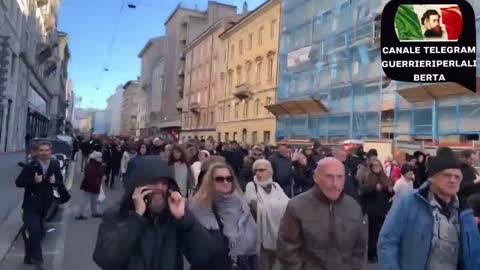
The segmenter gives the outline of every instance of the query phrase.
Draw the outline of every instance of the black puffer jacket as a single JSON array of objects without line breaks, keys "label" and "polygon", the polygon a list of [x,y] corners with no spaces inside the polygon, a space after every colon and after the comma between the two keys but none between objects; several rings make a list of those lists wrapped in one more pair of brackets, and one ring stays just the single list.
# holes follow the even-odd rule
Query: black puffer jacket
[{"label": "black puffer jacket", "polygon": [[134,188],[162,179],[170,179],[169,190],[179,190],[173,178],[173,171],[169,169],[167,164],[158,157],[148,156],[141,159],[132,173],[135,180],[126,185],[125,197],[120,205],[108,211],[105,215],[99,229],[98,236],[93,258],[97,265],[104,270],[184,270],[183,255],[192,264],[200,264],[209,260],[213,253],[211,248],[213,241],[210,235],[197,220],[188,208],[185,209],[185,216],[179,220],[175,220],[168,210],[154,218],[147,213],[143,216],[138,215],[134,210],[133,203],[131,198]]}]

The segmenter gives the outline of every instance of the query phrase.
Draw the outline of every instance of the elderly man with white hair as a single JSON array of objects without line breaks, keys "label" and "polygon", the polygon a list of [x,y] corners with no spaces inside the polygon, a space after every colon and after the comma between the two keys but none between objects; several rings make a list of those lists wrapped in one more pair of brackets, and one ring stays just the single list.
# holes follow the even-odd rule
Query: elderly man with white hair
[{"label": "elderly man with white hair", "polygon": [[314,176],[315,187],[290,200],[280,226],[278,237],[278,257],[283,270],[326,270],[337,269],[360,270],[366,268],[366,258],[368,231],[368,226],[358,203],[352,198],[344,193],[345,177],[345,168],[342,162],[332,157],[328,157],[319,161]]},{"label": "elderly man with white hair", "polygon": [[254,174],[253,182],[249,182],[246,187],[245,196],[251,207],[253,217],[256,219],[259,238],[261,243],[261,248],[258,269],[263,270],[272,270],[277,260],[277,239],[280,222],[284,214],[289,198],[284,192],[280,185],[272,181],[273,171],[270,161],[263,159],[257,159],[252,166]]}]

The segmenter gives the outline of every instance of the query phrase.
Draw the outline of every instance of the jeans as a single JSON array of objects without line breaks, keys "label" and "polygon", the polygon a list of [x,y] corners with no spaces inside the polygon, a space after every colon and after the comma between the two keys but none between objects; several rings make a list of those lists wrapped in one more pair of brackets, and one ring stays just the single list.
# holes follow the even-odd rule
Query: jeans
[{"label": "jeans", "polygon": [[32,259],[38,262],[43,261],[41,242],[43,233],[43,224],[41,216],[39,214],[27,211],[23,212],[23,220],[25,227],[24,237],[25,245],[25,259]]},{"label": "jeans", "polygon": [[87,192],[83,192],[83,199],[81,203],[79,211],[78,216],[86,216],[85,213],[86,207],[87,209],[88,204],[90,204],[90,207],[92,216],[101,214],[101,204],[98,200],[99,194],[95,194]]},{"label": "jeans", "polygon": [[83,171],[84,170],[88,160],[89,155],[87,154],[82,153],[81,164],[81,171]]},{"label": "jeans", "polygon": [[368,234],[368,259],[371,260],[376,260],[377,258],[377,244],[379,236],[379,234],[385,220],[385,218],[384,217],[372,216],[368,216],[369,231]]}]

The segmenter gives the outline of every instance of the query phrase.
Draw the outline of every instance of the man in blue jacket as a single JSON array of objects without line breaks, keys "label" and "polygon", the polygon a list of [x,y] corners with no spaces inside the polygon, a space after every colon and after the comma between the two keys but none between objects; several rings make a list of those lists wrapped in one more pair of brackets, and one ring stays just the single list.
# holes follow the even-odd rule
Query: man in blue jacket
[{"label": "man in blue jacket", "polygon": [[394,204],[388,215],[381,231],[378,243],[378,254],[380,269],[387,270],[480,270],[480,251],[477,246],[479,234],[476,228],[472,211],[468,210],[463,212],[457,196],[462,178],[461,165],[453,155],[447,154],[435,157],[431,159],[428,172],[430,180],[423,184],[419,189],[401,196]]}]

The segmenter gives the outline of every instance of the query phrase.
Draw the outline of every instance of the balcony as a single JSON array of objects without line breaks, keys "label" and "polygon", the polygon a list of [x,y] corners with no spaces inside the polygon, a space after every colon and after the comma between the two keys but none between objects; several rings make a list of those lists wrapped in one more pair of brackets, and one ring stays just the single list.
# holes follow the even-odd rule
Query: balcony
[{"label": "balcony", "polygon": [[380,46],[381,22],[379,21],[372,21],[367,23],[361,24],[355,27],[347,33],[348,42],[350,47],[353,47],[361,45],[373,45],[376,47]]},{"label": "balcony", "polygon": [[196,101],[192,101],[190,104],[190,111],[196,114],[200,113],[200,103]]},{"label": "balcony", "polygon": [[184,69],[182,68],[180,68],[178,72],[178,74],[180,77],[184,77],[185,75]]},{"label": "balcony", "polygon": [[56,27],[56,21],[54,16],[52,15],[54,14],[48,14],[50,15],[46,15],[44,19],[44,23],[45,29],[47,33],[54,31]]},{"label": "balcony", "polygon": [[36,3],[37,1],[37,6],[40,7],[44,6],[48,4],[48,0],[37,0]]},{"label": "balcony", "polygon": [[183,111],[183,102],[184,102],[182,98],[178,103],[177,101],[176,109],[181,112]]},{"label": "balcony", "polygon": [[180,55],[180,59],[181,61],[185,61],[186,60],[186,56],[185,52],[181,52]]},{"label": "balcony", "polygon": [[253,94],[252,90],[251,89],[251,85],[249,84],[242,84],[237,86],[236,86],[233,92],[233,95],[237,98],[241,100],[247,99],[251,97]]}]

